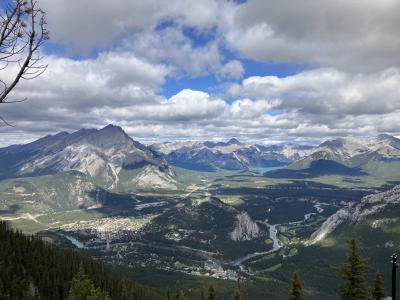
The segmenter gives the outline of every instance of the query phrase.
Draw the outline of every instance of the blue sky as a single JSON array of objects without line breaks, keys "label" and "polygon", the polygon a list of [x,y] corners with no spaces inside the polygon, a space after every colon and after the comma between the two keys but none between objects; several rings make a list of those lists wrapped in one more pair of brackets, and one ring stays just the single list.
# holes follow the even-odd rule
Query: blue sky
[{"label": "blue sky", "polygon": [[[4,144],[29,141],[43,135],[63,130],[72,131],[84,127],[98,128],[110,123],[119,124],[133,137],[146,142],[161,140],[223,140],[235,136],[242,140],[269,144],[284,142],[315,142],[346,135],[372,136],[383,132],[399,136],[400,100],[397,95],[400,82],[400,2],[392,0],[372,1],[310,1],[294,6],[292,1],[255,0],[243,1],[203,0],[194,2],[182,0],[163,1],[159,0],[138,1],[114,0],[112,7],[109,1],[99,0],[94,7],[90,0],[39,0],[38,4],[46,13],[51,39],[42,50],[49,68],[41,77],[33,81],[22,81],[11,97],[29,99],[29,106],[13,105],[0,107],[0,114],[16,125],[13,129],[0,126]],[[2,80],[10,79],[16,67],[12,65],[7,73],[2,72]]]}]

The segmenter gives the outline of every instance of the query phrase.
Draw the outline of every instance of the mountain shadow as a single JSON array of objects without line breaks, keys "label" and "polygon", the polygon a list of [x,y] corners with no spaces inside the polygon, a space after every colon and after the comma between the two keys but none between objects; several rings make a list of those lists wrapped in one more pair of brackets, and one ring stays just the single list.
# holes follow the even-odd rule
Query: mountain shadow
[{"label": "mountain shadow", "polygon": [[306,169],[295,170],[291,169],[284,169],[274,170],[264,173],[264,177],[275,178],[281,178],[300,179],[330,175],[356,176],[362,176],[367,174],[358,168],[351,168],[332,160],[319,159],[311,162],[310,167]]}]

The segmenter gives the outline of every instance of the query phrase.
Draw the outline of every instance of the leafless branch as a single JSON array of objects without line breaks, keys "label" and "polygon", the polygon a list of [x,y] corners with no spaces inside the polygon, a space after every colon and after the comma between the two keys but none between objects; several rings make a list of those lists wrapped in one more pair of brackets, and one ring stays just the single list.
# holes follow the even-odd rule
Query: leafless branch
[{"label": "leafless branch", "polygon": [[[38,64],[44,57],[39,55],[39,51],[44,42],[49,39],[49,33],[46,28],[47,25],[44,11],[39,8],[35,0],[12,0],[6,7],[0,18],[0,71],[6,72],[9,67],[13,64],[17,64],[18,68],[15,76],[8,81],[2,77],[0,80],[0,104],[5,103],[9,103],[24,102],[26,99],[21,100],[7,101],[7,98],[11,92],[17,85],[21,79],[28,80],[34,79],[41,75],[48,67],[44,64]],[[0,116],[0,121],[7,125],[10,125],[4,118]]]}]

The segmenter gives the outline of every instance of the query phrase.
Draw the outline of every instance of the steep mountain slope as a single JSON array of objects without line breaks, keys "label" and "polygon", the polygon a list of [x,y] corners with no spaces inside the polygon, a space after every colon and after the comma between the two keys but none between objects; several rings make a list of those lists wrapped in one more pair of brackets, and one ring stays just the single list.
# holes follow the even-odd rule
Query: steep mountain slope
[{"label": "steep mountain slope", "polygon": [[[360,202],[351,204],[347,207],[341,209],[327,219],[317,231],[312,234],[309,243],[312,244],[318,242],[326,237],[342,224],[354,225],[363,221],[369,218],[374,218],[378,226],[379,224],[379,214],[383,213],[387,210],[400,209],[400,185],[398,185],[388,191],[375,194],[363,197]],[[391,220],[385,220],[388,222]]]},{"label": "steep mountain slope", "polygon": [[[117,188],[119,183],[121,170],[136,170],[146,166],[154,166],[155,177],[165,176],[163,180],[169,182],[168,187],[176,183],[171,178],[175,176],[165,160],[156,153],[144,145],[132,139],[118,126],[109,125],[99,130],[91,129],[82,129],[71,134],[63,132],[52,136],[47,136],[32,143],[24,145],[16,145],[0,149],[0,165],[4,166],[0,171],[0,179],[43,175],[52,174],[73,170],[78,171],[88,176],[101,186],[107,188]],[[142,176],[150,177],[148,168]],[[148,180],[144,182],[148,185]]]},{"label": "steep mountain slope", "polygon": [[26,213],[35,214],[42,214],[65,210],[96,208],[101,207],[106,199],[106,192],[95,185],[86,175],[79,172],[71,171],[51,175],[28,178],[23,178],[12,180],[5,180],[0,182],[0,211],[2,215],[7,215],[7,210],[9,210],[9,215],[13,215]]}]

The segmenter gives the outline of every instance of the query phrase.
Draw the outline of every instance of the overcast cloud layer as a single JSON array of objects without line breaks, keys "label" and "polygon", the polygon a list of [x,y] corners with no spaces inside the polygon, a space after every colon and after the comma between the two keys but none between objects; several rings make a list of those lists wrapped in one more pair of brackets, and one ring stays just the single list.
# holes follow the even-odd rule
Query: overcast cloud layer
[{"label": "overcast cloud layer", "polygon": [[[39,0],[40,4],[47,13],[53,43],[63,51],[49,47],[44,50],[50,68],[37,80],[21,82],[10,100],[29,98],[25,103],[0,105],[0,114],[17,127],[0,126],[0,145],[24,142],[46,134],[64,130],[70,131],[85,127],[99,127],[112,123],[120,125],[133,137],[143,141],[186,139],[226,139],[234,136],[242,139],[267,143],[289,141],[316,141],[343,135],[373,135],[385,132],[400,136],[400,2],[395,0],[370,1],[366,0],[346,1],[310,0],[294,6],[293,1],[254,0],[239,4],[233,1],[212,0],[192,1],[179,0],[167,1],[157,0],[139,1],[117,0],[111,4],[105,0],[96,1],[96,6],[89,0]],[[299,72],[281,77],[271,73],[254,76],[247,68],[248,61],[264,66],[272,63],[305,66]],[[196,89],[185,87],[186,82],[213,77],[213,87]],[[168,93],[171,82],[177,82],[183,87],[172,95]],[[1,78],[12,78],[12,71],[5,73],[1,70]]]}]

